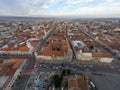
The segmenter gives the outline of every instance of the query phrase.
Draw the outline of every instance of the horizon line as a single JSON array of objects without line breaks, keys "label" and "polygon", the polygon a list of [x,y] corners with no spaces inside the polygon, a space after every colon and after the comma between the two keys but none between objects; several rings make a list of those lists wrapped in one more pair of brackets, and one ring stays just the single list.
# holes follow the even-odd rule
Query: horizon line
[{"label": "horizon line", "polygon": [[93,16],[93,17],[92,16],[88,16],[84,17],[84,16],[73,15],[69,16],[70,15],[62,16],[42,16],[44,15],[36,16],[24,16],[20,15],[20,16],[15,15],[17,16],[13,15],[14,16],[10,15],[5,15],[7,16],[0,15],[0,17],[24,17],[33,18],[120,18],[120,17],[97,17]]}]

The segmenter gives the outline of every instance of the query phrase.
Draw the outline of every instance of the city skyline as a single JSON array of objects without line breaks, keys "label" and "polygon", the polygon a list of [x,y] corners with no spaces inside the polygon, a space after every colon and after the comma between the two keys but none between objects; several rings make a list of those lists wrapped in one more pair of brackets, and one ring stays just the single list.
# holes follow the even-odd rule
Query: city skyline
[{"label": "city skyline", "polygon": [[0,3],[1,8],[0,11],[0,16],[41,16],[45,17],[50,16],[65,17],[63,16],[78,17],[120,17],[120,11],[119,7],[120,5],[120,1],[118,0],[86,0],[13,0],[15,1],[7,0],[1,0]]}]

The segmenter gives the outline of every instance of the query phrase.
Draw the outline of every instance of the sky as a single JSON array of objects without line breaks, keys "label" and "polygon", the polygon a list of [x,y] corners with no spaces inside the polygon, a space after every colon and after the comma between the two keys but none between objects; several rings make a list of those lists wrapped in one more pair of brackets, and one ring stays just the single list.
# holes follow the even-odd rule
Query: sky
[{"label": "sky", "polygon": [[82,17],[120,17],[120,0],[0,0],[0,16],[46,16],[65,16]]}]

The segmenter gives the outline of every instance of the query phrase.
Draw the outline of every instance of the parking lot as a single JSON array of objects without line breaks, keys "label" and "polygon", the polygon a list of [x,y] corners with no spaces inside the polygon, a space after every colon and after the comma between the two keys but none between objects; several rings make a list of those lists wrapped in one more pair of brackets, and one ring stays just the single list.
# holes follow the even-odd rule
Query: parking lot
[{"label": "parking lot", "polygon": [[89,77],[95,84],[98,90],[120,90],[120,75],[118,74],[112,74],[104,73],[104,75],[92,75],[94,74],[91,75],[90,73]]}]

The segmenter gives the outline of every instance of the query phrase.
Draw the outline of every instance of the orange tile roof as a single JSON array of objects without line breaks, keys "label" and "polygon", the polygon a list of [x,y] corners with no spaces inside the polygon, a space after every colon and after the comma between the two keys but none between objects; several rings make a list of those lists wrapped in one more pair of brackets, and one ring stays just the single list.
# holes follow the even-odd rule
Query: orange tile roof
[{"label": "orange tile roof", "polygon": [[103,57],[105,55],[102,53],[92,53],[92,56],[95,57]]},{"label": "orange tile roof", "polygon": [[34,41],[30,41],[31,45],[35,48],[37,45],[39,41],[40,40],[32,40]]},{"label": "orange tile roof", "polygon": [[23,45],[19,46],[19,47],[14,50],[16,51],[29,51],[30,49],[26,46],[28,45]]},{"label": "orange tile roof", "polygon": [[20,67],[22,63],[23,62],[16,62],[13,66],[12,68],[16,68],[16,69]]},{"label": "orange tile roof", "polygon": [[78,80],[78,87],[82,89],[80,90],[88,90],[88,86],[87,77],[80,77],[76,80]]},{"label": "orange tile roof", "polygon": [[11,45],[6,48],[1,49],[1,51],[12,51],[14,47],[14,44]]},{"label": "orange tile roof", "polygon": [[73,79],[69,79],[68,83],[70,83],[68,85],[70,86],[67,88],[77,88],[78,87],[77,82],[75,78],[71,78]]},{"label": "orange tile roof", "polygon": [[17,69],[15,68],[13,68],[9,70],[6,74],[8,76],[13,76],[15,73]]},{"label": "orange tile roof", "polygon": [[81,76],[77,78],[72,78],[68,80],[68,90],[80,90],[78,89],[83,90],[89,90],[88,86],[88,82],[87,77]]},{"label": "orange tile roof", "polygon": [[24,59],[20,58],[10,58],[12,59],[8,59],[12,62],[12,61],[15,62],[22,62],[26,59],[22,58]]},{"label": "orange tile roof", "polygon": [[20,67],[24,60],[25,59],[20,59],[12,58],[14,59],[10,59],[9,58],[10,62],[5,63],[1,65],[0,66],[2,69],[0,71],[0,76],[6,75],[4,76],[10,76],[14,75],[15,71]]}]

